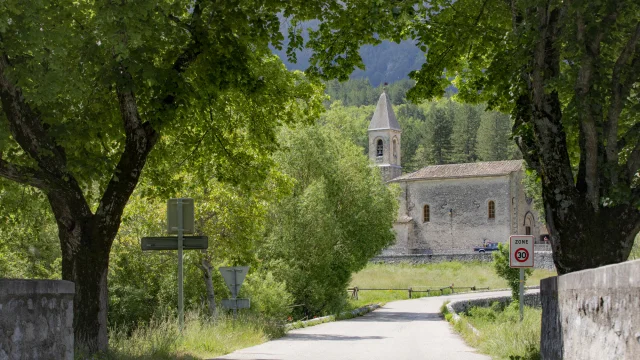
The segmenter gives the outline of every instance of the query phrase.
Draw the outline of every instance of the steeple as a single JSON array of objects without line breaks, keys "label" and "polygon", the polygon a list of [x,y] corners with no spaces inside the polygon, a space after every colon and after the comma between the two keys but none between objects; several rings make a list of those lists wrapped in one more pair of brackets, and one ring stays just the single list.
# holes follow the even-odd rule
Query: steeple
[{"label": "steeple", "polygon": [[398,123],[392,107],[391,102],[387,93],[386,89],[380,96],[373,116],[370,122],[368,129],[370,132],[371,130],[388,129],[401,130],[400,126]]},{"label": "steeple", "polygon": [[384,180],[388,181],[402,174],[400,152],[401,128],[396,118],[385,85],[385,91],[381,94],[374,113],[368,128],[369,142],[369,157],[380,169]]}]

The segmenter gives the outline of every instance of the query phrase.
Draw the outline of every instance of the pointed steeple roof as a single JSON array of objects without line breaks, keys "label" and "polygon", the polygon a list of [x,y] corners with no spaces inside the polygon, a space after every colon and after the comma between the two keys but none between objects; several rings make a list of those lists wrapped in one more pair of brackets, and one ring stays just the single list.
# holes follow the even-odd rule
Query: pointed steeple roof
[{"label": "pointed steeple roof", "polygon": [[369,125],[368,130],[383,129],[388,129],[401,130],[400,126],[396,119],[388,94],[384,91],[380,96],[376,109]]}]

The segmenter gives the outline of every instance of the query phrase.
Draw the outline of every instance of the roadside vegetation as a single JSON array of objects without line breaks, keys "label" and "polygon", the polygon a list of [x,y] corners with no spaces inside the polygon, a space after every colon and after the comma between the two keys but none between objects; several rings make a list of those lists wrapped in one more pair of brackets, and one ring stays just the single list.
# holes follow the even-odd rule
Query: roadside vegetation
[{"label": "roadside vegetation", "polygon": [[[499,303],[495,303],[489,308],[473,307],[465,314],[458,314],[461,318],[454,326],[455,330],[460,333],[467,343],[481,352],[491,356],[495,360],[540,360],[540,332],[541,310],[529,307],[524,307],[524,318],[522,322],[519,321],[519,310],[518,303],[514,301],[510,305],[505,307]],[[444,306],[441,310],[446,319],[451,321],[451,316]],[[480,332],[479,336],[469,328],[468,323]]]},{"label": "roadside vegetation", "polygon": [[[359,292],[358,300],[351,299],[350,303],[353,308],[372,303],[384,303],[390,301],[408,299],[408,290],[409,286],[415,290],[432,289],[439,289],[453,285],[454,291],[458,292],[455,287],[470,287],[496,289],[504,289],[509,288],[508,282],[496,274],[493,263],[477,262],[464,263],[460,262],[445,262],[433,264],[411,264],[407,263],[393,264],[369,264],[361,271],[353,275],[350,287],[366,288],[405,289],[401,291],[363,291]],[[556,272],[540,269],[534,269],[531,276],[527,278],[526,286],[534,286],[539,285],[540,279],[556,275]],[[413,293],[412,298],[425,297],[426,293]],[[450,293],[450,290],[445,290],[445,293]]]}]

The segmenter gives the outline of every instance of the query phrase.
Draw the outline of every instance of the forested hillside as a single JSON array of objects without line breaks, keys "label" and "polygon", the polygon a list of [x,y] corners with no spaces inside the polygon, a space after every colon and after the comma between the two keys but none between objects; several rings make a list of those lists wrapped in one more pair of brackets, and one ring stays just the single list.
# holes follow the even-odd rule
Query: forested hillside
[{"label": "forested hillside", "polygon": [[[485,105],[472,105],[455,102],[450,96],[437,101],[415,104],[407,102],[405,94],[412,85],[411,80],[404,80],[388,85],[387,91],[393,103],[396,116],[402,128],[401,155],[403,172],[411,172],[428,165],[484,161],[519,159],[521,155],[514,142],[510,140],[512,123],[508,115],[493,111],[485,111]],[[383,89],[382,85],[374,87],[365,79],[356,79],[342,83],[333,81],[326,84],[326,89],[329,99],[326,103],[328,110],[321,118],[322,124],[330,124],[339,128],[368,153],[368,143],[367,126],[375,110],[375,106]]]},{"label": "forested hillside", "polygon": [[[351,79],[368,79],[375,87],[386,82],[390,83],[399,81],[403,79],[408,79],[409,72],[419,69],[425,60],[425,54],[411,41],[404,41],[397,43],[387,41],[383,41],[379,44],[374,46],[370,45],[366,45],[361,47],[359,51],[366,69],[356,69],[351,75]],[[305,49],[296,51],[296,62],[290,61],[287,56],[286,47],[281,50],[272,49],[273,53],[279,56],[289,70],[304,70],[308,68],[309,64],[309,59],[312,53],[311,49]],[[317,22],[310,21],[300,24],[301,34],[305,44],[309,39],[307,28],[315,28]],[[287,31],[286,24],[288,23],[285,19],[281,18],[282,22],[281,31],[285,38],[285,43],[287,43]]]}]

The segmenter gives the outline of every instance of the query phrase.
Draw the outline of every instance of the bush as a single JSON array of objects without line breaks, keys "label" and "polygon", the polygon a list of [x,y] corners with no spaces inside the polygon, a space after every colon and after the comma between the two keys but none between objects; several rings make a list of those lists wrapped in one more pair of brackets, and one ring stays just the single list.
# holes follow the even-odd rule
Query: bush
[{"label": "bush", "polygon": [[257,272],[250,275],[245,282],[241,290],[244,296],[245,290],[247,295],[251,300],[251,312],[258,313],[268,319],[279,320],[284,321],[289,314],[293,303],[293,297],[286,289],[286,283],[276,280],[271,272],[263,273]]}]

